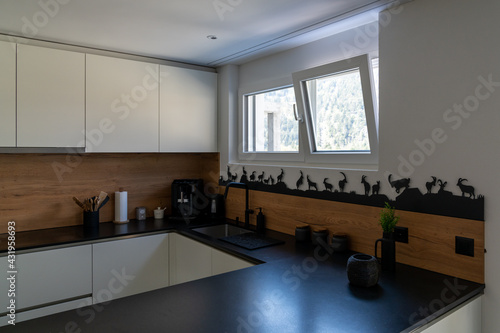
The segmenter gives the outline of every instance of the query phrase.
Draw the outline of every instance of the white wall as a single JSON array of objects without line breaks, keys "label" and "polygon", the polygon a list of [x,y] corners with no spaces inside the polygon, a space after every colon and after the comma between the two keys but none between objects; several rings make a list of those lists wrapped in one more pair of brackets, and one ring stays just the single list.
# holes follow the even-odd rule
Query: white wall
[{"label": "white wall", "polygon": [[[500,306],[500,286],[497,282],[500,275],[500,262],[495,258],[500,252],[500,243],[495,240],[500,233],[500,207],[497,203],[499,199],[500,178],[496,174],[500,168],[499,144],[500,137],[500,45],[497,41],[500,34],[500,22],[497,17],[500,12],[500,2],[493,0],[472,1],[464,0],[418,0],[405,5],[400,14],[394,15],[391,23],[380,31],[380,136],[381,142],[380,169],[395,172],[400,164],[399,156],[409,159],[410,155],[417,156],[416,150],[424,151],[413,141],[429,139],[434,129],[441,128],[447,140],[435,146],[435,150],[419,162],[411,176],[413,183],[422,183],[430,174],[449,180],[447,189],[459,193],[456,181],[458,177],[466,177],[479,193],[485,195],[486,277],[486,289],[483,305],[483,332],[497,332],[500,325],[498,310]],[[469,109],[476,111],[466,113],[460,125],[456,119],[448,123],[443,117],[449,108],[470,103]],[[489,78],[499,83],[489,91],[482,86],[478,77]]]},{"label": "white wall", "polygon": [[[500,168],[499,144],[500,137],[500,22],[498,18],[500,3],[496,0],[415,0],[380,16],[379,56],[380,55],[380,149],[379,171],[374,172],[349,171],[351,190],[362,191],[362,184],[358,184],[361,174],[366,174],[371,181],[382,180],[382,193],[396,197],[385,180],[387,173],[412,178],[412,184],[425,192],[425,183],[433,175],[448,182],[446,189],[460,195],[456,182],[459,177],[466,178],[476,189],[476,193],[485,195],[486,245],[486,291],[483,300],[483,332],[496,332],[500,324],[500,318],[497,314],[500,307],[500,262],[495,258],[500,252],[500,242],[495,241],[500,232],[500,209],[499,200],[500,178],[496,173]],[[371,31],[370,24],[304,46],[244,64],[239,69],[239,89],[264,89],[271,85],[289,84],[294,71],[338,60],[343,53],[339,45],[341,41],[358,49],[356,53],[365,53],[373,50],[379,38],[365,38]],[[335,184],[339,178],[338,170],[304,169],[317,183],[327,176]],[[230,113],[233,124],[237,115],[237,100],[221,109],[221,119],[226,119]],[[225,176],[225,168],[230,160],[227,147],[221,146],[221,174]],[[298,168],[285,168],[285,180],[290,186],[298,176]],[[239,143],[236,137],[227,137],[227,127],[220,132],[233,147]],[[247,171],[256,169],[279,174],[279,167],[247,168]],[[461,104],[465,111],[461,117],[455,111]],[[484,80],[491,80],[499,84],[485,87]],[[233,85],[229,89],[233,97],[238,88]],[[410,163],[403,168],[403,159]],[[234,83],[234,71],[230,73]]]}]

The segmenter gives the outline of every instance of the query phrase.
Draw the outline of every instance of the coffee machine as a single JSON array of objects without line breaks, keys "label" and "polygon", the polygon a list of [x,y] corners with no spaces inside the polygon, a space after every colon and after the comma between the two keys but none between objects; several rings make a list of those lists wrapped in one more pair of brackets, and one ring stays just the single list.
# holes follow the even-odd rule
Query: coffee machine
[{"label": "coffee machine", "polygon": [[205,195],[203,191],[203,179],[177,179],[173,181],[171,188],[171,197],[172,217],[185,220],[189,220],[197,218],[207,211],[210,201]]}]

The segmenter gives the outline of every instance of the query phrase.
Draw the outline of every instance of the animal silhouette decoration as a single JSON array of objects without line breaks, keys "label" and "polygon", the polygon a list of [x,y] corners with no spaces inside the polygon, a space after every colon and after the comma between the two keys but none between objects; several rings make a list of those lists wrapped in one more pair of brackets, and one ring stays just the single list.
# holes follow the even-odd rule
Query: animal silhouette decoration
[{"label": "animal silhouette decoration", "polygon": [[438,194],[443,195],[451,195],[453,194],[449,191],[447,191],[446,192],[445,187],[447,184],[446,180],[444,183],[443,183],[441,179],[439,179],[437,180],[438,186],[441,188],[438,190]]},{"label": "animal silhouette decoration", "polygon": [[427,192],[428,194],[432,193],[432,189],[435,185],[436,187],[437,178],[433,176],[431,176],[432,180],[433,181],[426,182],[426,186]]},{"label": "animal silhouette decoration", "polygon": [[380,181],[377,181],[372,187],[372,195],[378,195],[380,190]]},{"label": "animal silhouette decoration", "polygon": [[267,180],[268,184],[273,185],[274,185],[275,181],[273,177],[271,176],[273,175],[270,175]]},{"label": "animal silhouette decoration", "polygon": [[230,171],[230,167],[228,165],[227,167],[227,173],[228,181],[229,181],[231,180],[233,175],[232,174]]},{"label": "animal silhouette decoration", "polygon": [[244,166],[243,165],[242,170],[243,175],[247,176],[245,175],[247,175],[247,171],[246,171]]},{"label": "animal silhouette decoration", "polygon": [[262,175],[261,173],[258,177],[258,181],[260,182],[263,182],[264,180],[264,174],[265,174],[263,170]]},{"label": "animal silhouette decoration", "polygon": [[366,180],[366,176],[364,175],[363,174],[361,181],[361,182],[364,186],[365,194],[366,195],[368,196],[370,192],[371,186]]},{"label": "animal silhouette decoration", "polygon": [[310,191],[312,187],[313,188],[317,191],[318,190],[317,185],[316,183],[310,180],[309,175],[307,175],[308,190],[309,189]]},{"label": "animal silhouette decoration", "polygon": [[277,177],[277,183],[279,183],[283,181],[284,174],[284,170],[282,169],[281,168],[281,172]]},{"label": "animal silhouette decoration", "polygon": [[250,176],[249,179],[250,177],[250,181],[254,182],[256,178],[256,171],[253,171]]},{"label": "animal silhouette decoration", "polygon": [[405,189],[409,188],[410,178],[402,178],[397,180],[391,181],[392,175],[391,173],[388,177],[388,180],[391,186],[391,187],[395,188],[396,193],[400,193],[401,189]]},{"label": "animal silhouette decoration", "polygon": [[303,173],[304,172],[300,171],[300,176],[296,183],[296,188],[299,189],[299,187],[303,184],[304,178]]},{"label": "animal silhouette decoration", "polygon": [[461,182],[468,181],[467,179],[459,178],[457,184],[457,185],[460,189],[462,193],[462,197],[466,196],[465,195],[465,194],[469,194],[469,198],[474,198],[475,200],[475,191],[473,186],[461,184],[463,183]]},{"label": "animal silhouette decoration", "polygon": [[344,192],[345,184],[348,183],[346,175],[342,172],[339,172],[343,175],[344,179],[340,180],[339,181],[338,183],[340,192]]},{"label": "animal silhouette decoration", "polygon": [[328,178],[324,178],[323,184],[324,184],[326,192],[327,191],[333,192],[333,185],[327,182]]}]

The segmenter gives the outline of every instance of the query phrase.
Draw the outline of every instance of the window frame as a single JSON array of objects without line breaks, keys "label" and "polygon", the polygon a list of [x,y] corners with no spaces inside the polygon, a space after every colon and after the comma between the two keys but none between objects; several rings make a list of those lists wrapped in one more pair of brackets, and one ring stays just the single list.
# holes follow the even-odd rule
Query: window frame
[{"label": "window frame", "polygon": [[[354,169],[376,169],[378,165],[379,142],[378,117],[378,106],[375,99],[376,95],[372,66],[372,58],[367,54],[362,55],[291,73],[292,83],[269,84],[263,89],[254,89],[248,88],[238,94],[239,115],[238,124],[238,137],[239,141],[238,152],[238,159],[241,163],[265,165],[318,167],[325,168],[348,167]],[[312,116],[306,105],[307,99],[304,94],[308,91],[303,89],[305,81],[319,77],[332,75],[336,73],[348,71],[353,69],[359,69],[360,74],[367,127],[370,147],[370,151],[321,151],[317,152],[313,151],[311,136],[314,135]],[[286,88],[293,87],[295,95],[296,108],[298,117],[299,145],[299,152],[246,152],[248,145],[247,139],[248,129],[248,96]]]},{"label": "window frame", "polygon": [[[305,154],[305,161],[315,163],[332,163],[369,165],[378,163],[378,136],[377,111],[375,99],[375,87],[372,75],[371,61],[367,54],[292,73],[293,82],[298,112],[300,116],[304,119],[306,136],[304,139],[307,143],[307,147],[298,147],[303,149]],[[309,107],[306,81],[312,79],[336,74],[351,71],[359,68],[363,97],[364,107],[370,147],[370,151],[314,151],[314,126],[312,112]]]},{"label": "window frame", "polygon": [[298,126],[299,147],[299,152],[290,152],[286,151],[280,152],[247,152],[248,144],[247,140],[249,128],[248,123],[248,115],[250,111],[248,107],[248,97],[272,91],[289,88],[293,88],[293,84],[286,85],[281,85],[271,88],[257,91],[253,90],[250,90],[240,93],[241,108],[242,112],[238,113],[243,117],[239,123],[239,140],[240,144],[238,149],[239,159],[242,161],[257,161],[280,162],[304,162],[304,153],[300,148],[304,144],[301,140],[301,125]]}]

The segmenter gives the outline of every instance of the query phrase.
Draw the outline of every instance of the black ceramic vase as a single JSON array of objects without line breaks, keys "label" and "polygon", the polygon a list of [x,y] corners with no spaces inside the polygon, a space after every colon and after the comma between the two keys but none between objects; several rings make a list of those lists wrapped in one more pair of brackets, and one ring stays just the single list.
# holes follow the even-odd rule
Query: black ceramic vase
[{"label": "black ceramic vase", "polygon": [[394,271],[395,267],[395,257],[396,255],[395,251],[395,247],[394,232],[383,232],[383,238],[379,239],[375,242],[375,257],[377,257],[377,248],[379,241],[381,244],[381,262],[382,270],[390,271]]},{"label": "black ceramic vase", "polygon": [[365,254],[354,254],[348,259],[347,266],[347,273],[349,281],[353,285],[364,287],[371,287],[377,284],[379,279],[380,269],[378,261],[375,257]]}]

